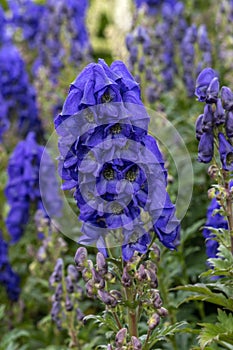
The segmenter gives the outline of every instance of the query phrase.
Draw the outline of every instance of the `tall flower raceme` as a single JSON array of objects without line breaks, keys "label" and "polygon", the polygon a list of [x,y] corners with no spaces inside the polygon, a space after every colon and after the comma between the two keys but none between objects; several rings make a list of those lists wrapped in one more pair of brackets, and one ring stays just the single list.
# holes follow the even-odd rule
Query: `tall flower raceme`
[{"label": "tall flower raceme", "polygon": [[13,301],[17,301],[20,293],[20,279],[18,275],[14,272],[10,264],[8,254],[8,245],[4,240],[2,236],[2,233],[0,231],[0,284],[4,286],[8,295],[9,299]]},{"label": "tall flower raceme", "polygon": [[35,48],[36,44],[36,36],[38,35],[41,17],[43,16],[44,8],[45,10],[45,5],[37,3],[33,1],[29,0],[19,1],[21,0],[7,0],[12,14],[11,23],[15,27],[20,27],[22,30],[23,38],[28,42],[30,47]]},{"label": "tall flower raceme", "polygon": [[30,84],[29,79],[24,62],[17,48],[11,41],[4,42],[0,49],[0,79],[1,101],[2,101],[1,108],[1,125],[3,122],[4,126],[0,133],[2,134],[9,128],[11,120],[15,117],[17,121],[17,127],[20,134],[24,136],[30,131],[34,131],[39,135],[43,134],[41,122],[38,116],[38,113],[36,101],[35,91],[32,85]]},{"label": "tall flower raceme", "polygon": [[135,0],[135,3],[137,8],[142,8],[140,7],[144,6],[146,10],[146,12],[149,16],[153,16],[158,13],[162,4],[166,4],[173,5],[178,1],[176,0],[164,0],[166,1],[158,0]]},{"label": "tall flower raceme", "polygon": [[[35,137],[35,133],[30,132],[24,141],[20,141],[13,152],[9,160],[8,171],[9,180],[5,190],[5,194],[10,208],[6,221],[6,225],[13,242],[17,242],[24,232],[25,226],[28,222],[30,213],[30,208],[32,203],[38,209],[43,210],[45,216],[49,215],[52,216],[58,215],[61,208],[61,200],[58,193],[58,184],[55,177],[55,167],[50,157],[47,153],[43,154],[45,152],[44,147],[37,144]],[[41,195],[41,188],[43,188],[43,199]],[[43,162],[41,163],[42,154],[43,156]]]},{"label": "tall flower raceme", "polygon": [[[211,226],[216,228],[221,227],[228,228],[232,236],[233,226],[232,205],[231,182],[231,172],[233,169],[233,148],[232,144],[233,128],[233,94],[229,87],[224,86],[220,87],[218,76],[217,72],[210,68],[206,68],[197,77],[195,93],[199,101],[205,103],[203,114],[198,117],[196,123],[196,137],[199,142],[198,151],[198,161],[205,163],[213,163],[209,170],[210,176],[218,180],[218,192],[216,195],[217,200],[213,201],[209,209],[207,224],[210,220]],[[227,219],[225,223],[221,215],[217,215],[216,218],[210,218],[210,214],[212,206],[225,211]],[[208,246],[213,246],[213,253],[208,247],[208,255],[216,255],[216,245],[209,241]],[[231,236],[231,245],[233,251],[233,239]],[[209,236],[208,231],[204,231],[205,235]]]},{"label": "tall flower raceme", "polygon": [[163,2],[157,15],[149,20],[154,22],[150,29],[146,23],[135,28],[133,32],[127,35],[126,40],[126,45],[129,52],[129,62],[130,70],[145,87],[145,97],[149,103],[153,103],[158,100],[161,94],[172,89],[177,78],[182,77],[188,96],[193,96],[195,89],[195,72],[199,73],[202,68],[211,64],[212,50],[205,25],[198,26],[194,25],[188,26],[185,16],[185,8],[183,3],[179,1],[173,2]]},{"label": "tall flower raceme", "polygon": [[[61,1],[48,0],[46,2],[40,19],[38,31],[35,37],[36,45],[38,49],[38,56],[34,64],[34,70],[37,72],[40,67],[46,67],[50,72],[52,80],[56,81],[56,80],[61,68],[63,67],[65,55],[68,53],[68,59],[78,65],[90,54],[90,47],[88,35],[85,23],[86,12],[88,4],[88,0],[80,1],[69,0],[67,1]],[[64,40],[63,35],[67,38]]]},{"label": "tall flower raceme", "polygon": [[60,175],[64,181],[62,186],[63,190],[75,189],[74,196],[80,212],[79,219],[83,222],[82,233],[79,242],[83,244],[94,244],[107,256],[106,242],[109,238],[108,232],[116,241],[115,245],[122,246],[122,253],[124,261],[131,259],[135,251],[145,253],[154,233],[164,245],[171,249],[175,249],[179,236],[179,223],[175,216],[175,207],[171,202],[166,189],[166,172],[163,159],[156,142],[148,133],[149,118],[140,98],[140,88],[122,61],[116,61],[109,67],[103,60],[99,60],[97,64],[92,63],[85,68],[71,85],[69,93],[64,103],[62,112],[55,120],[56,131],[60,137],[59,141],[60,157]]}]

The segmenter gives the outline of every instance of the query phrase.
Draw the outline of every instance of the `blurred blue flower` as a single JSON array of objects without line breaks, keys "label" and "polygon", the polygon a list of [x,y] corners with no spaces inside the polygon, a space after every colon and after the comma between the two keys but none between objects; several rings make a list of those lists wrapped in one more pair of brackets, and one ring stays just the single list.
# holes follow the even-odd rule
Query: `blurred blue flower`
[{"label": "blurred blue flower", "polygon": [[215,236],[208,227],[218,229],[222,228],[223,229],[228,229],[228,224],[226,218],[219,213],[214,213],[215,210],[219,210],[221,207],[215,197],[211,202],[208,208],[207,213],[207,219],[205,224],[206,228],[204,228],[203,233],[203,235],[206,240],[206,253],[209,258],[217,258],[218,242],[214,239],[213,239]]},{"label": "blurred blue flower", "polygon": [[[21,135],[25,136],[30,131],[35,131],[40,137],[43,133],[41,122],[38,116],[38,113],[35,96],[35,89],[30,85],[28,76],[24,62],[17,48],[8,40],[0,49],[0,81],[2,113],[1,118],[5,120],[5,131],[9,127],[11,115],[18,117],[18,130]],[[6,121],[7,117],[8,121]]]},{"label": "blurred blue flower", "polygon": [[[47,216],[47,210],[50,215],[58,213],[61,208],[61,201],[58,192],[58,185],[55,176],[55,169],[50,158],[47,154],[43,155],[43,161],[41,165],[40,164],[43,152],[45,152],[44,147],[37,145],[34,132],[30,132],[25,140],[19,142],[10,158],[8,166],[8,173],[9,179],[5,190],[5,194],[10,207],[6,222],[8,230],[13,242],[17,242],[23,234],[25,226],[29,219],[29,211],[31,203],[35,203],[37,209],[41,209],[44,211],[44,215]],[[44,187],[39,188],[39,170],[40,172],[40,186]],[[41,188],[43,188],[43,201],[41,195]]]},{"label": "blurred blue flower", "polygon": [[2,233],[0,231],[0,284],[2,284],[6,289],[9,299],[13,301],[17,301],[20,293],[20,279],[18,275],[12,270],[9,260],[8,255],[8,246],[6,242],[4,240],[2,236]]},{"label": "blurred blue flower", "polygon": [[218,135],[219,141],[219,149],[220,157],[223,169],[227,171],[232,171],[233,169],[233,147],[230,142],[227,141],[223,133],[219,133]]}]

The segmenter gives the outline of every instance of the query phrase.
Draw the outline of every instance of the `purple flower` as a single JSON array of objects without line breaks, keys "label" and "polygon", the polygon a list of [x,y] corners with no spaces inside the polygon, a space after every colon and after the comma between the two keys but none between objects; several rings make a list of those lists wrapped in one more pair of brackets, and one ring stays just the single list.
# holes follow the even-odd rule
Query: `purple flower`
[{"label": "purple flower", "polygon": [[[19,142],[10,158],[8,166],[8,172],[9,178],[7,186],[5,190],[5,194],[9,204],[10,208],[6,221],[6,223],[8,230],[13,242],[18,241],[22,235],[25,227],[29,219],[29,213],[30,205],[33,201],[38,209],[43,209],[45,217],[48,214],[53,215],[61,210],[61,201],[58,192],[58,185],[56,180],[52,175],[55,171],[54,167],[49,157],[46,153],[43,156],[43,161],[40,168],[41,157],[44,151],[44,147],[38,145],[36,142],[34,133],[29,133],[25,141],[21,141]],[[41,171],[40,176],[40,184],[41,188],[39,186],[39,170]],[[43,196],[43,202],[40,189],[42,190]],[[46,206],[42,205],[42,201]]]},{"label": "purple flower", "polygon": [[220,157],[223,169],[227,171],[232,171],[233,169],[233,147],[226,139],[223,133],[219,133],[218,135],[219,141],[219,149]]},{"label": "purple flower", "polygon": [[[109,68],[102,59],[97,63],[88,65],[75,80],[72,84],[61,114],[56,118],[55,123],[57,131],[60,136],[59,145],[61,156],[59,169],[60,175],[64,181],[63,190],[75,188],[74,197],[80,212],[79,219],[84,223],[81,230],[84,235],[80,237],[79,244],[94,244],[107,257],[105,239],[110,230],[115,233],[118,240],[118,244],[122,246],[122,255],[125,260],[129,260],[135,252],[145,253],[151,238],[144,228],[141,215],[144,210],[151,216],[151,227],[165,246],[174,249],[179,233],[179,224],[174,215],[174,206],[171,202],[166,190],[166,181],[167,173],[164,167],[164,160],[155,140],[147,133],[149,118],[140,99],[140,90],[138,85],[127,69],[123,62],[115,61]],[[122,230],[123,240],[118,235]]]},{"label": "purple flower", "polygon": [[0,284],[2,284],[6,289],[9,299],[13,301],[17,301],[20,293],[20,288],[19,286],[20,282],[20,278],[11,268],[8,256],[8,245],[3,239],[1,231],[0,233]]},{"label": "purple flower", "polygon": [[206,240],[206,253],[209,258],[217,258],[218,242],[212,238],[216,237],[215,236],[208,227],[218,229],[222,228],[223,229],[228,229],[228,224],[226,219],[222,215],[218,213],[214,214],[214,211],[220,209],[221,207],[217,201],[215,197],[211,202],[208,208],[207,213],[207,219],[205,224],[206,228],[203,231],[203,235]]},{"label": "purple flower", "polygon": [[208,95],[211,88],[211,91],[214,95],[215,96],[218,86],[216,78],[218,78],[217,73],[211,68],[206,68],[202,70],[202,71],[198,76],[196,81],[196,85],[195,94],[198,98],[199,101],[208,103]]},{"label": "purple flower", "polygon": [[233,94],[230,88],[223,86],[221,89],[221,98],[223,107],[226,111],[230,111],[233,110]]},{"label": "purple flower", "polygon": [[212,133],[213,132],[205,132],[207,133],[203,133],[200,139],[199,145],[198,148],[198,160],[199,162],[208,163],[212,160],[214,151],[214,137]]}]

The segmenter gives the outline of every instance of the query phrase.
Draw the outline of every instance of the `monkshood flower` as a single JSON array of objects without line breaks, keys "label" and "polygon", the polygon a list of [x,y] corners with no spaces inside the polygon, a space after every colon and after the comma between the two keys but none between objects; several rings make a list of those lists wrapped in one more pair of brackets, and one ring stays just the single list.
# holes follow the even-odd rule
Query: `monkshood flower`
[{"label": "monkshood flower", "polygon": [[7,127],[5,125],[5,131],[9,126],[10,121],[9,119],[12,115],[17,118],[18,130],[21,135],[25,136],[30,131],[34,131],[39,135],[43,134],[41,122],[38,117],[38,113],[35,96],[34,88],[30,85],[28,76],[24,62],[17,48],[9,40],[0,48],[0,85],[2,101],[2,112],[1,118],[6,120],[6,114],[8,118]]},{"label": "monkshood flower", "polygon": [[2,284],[5,288],[8,296],[10,300],[15,301],[17,301],[20,293],[20,279],[18,275],[12,270],[9,260],[8,253],[8,245],[4,240],[2,236],[2,233],[0,231],[0,284]]},{"label": "monkshood flower", "polygon": [[[55,120],[55,127],[60,137],[59,141],[60,157],[59,173],[64,182],[62,186],[63,190],[75,189],[74,196],[80,212],[79,219],[83,222],[82,231],[83,235],[78,242],[82,244],[95,244],[102,253],[107,256],[105,238],[110,230],[116,233],[122,231],[117,244],[122,246],[122,253],[124,260],[129,260],[135,252],[145,253],[152,237],[152,232],[156,233],[162,243],[170,249],[174,249],[177,243],[179,235],[179,224],[174,214],[174,206],[171,202],[166,190],[166,177],[167,173],[164,167],[164,160],[155,140],[148,133],[149,118],[141,101],[139,86],[122,61],[115,61],[109,67],[102,59],[96,64],[89,64],[80,74],[71,85],[69,93],[64,103],[62,112]],[[149,214],[150,218],[147,228],[142,218],[144,212]]]},{"label": "monkshood flower", "polygon": [[231,139],[233,136],[233,115],[232,111],[233,107],[233,95],[229,87],[223,86],[220,91],[220,87],[217,72],[210,68],[205,68],[197,77],[195,94],[200,102],[205,102],[204,113],[199,116],[196,122],[196,137],[199,141],[198,154],[198,161],[208,163],[211,161],[214,153],[214,134],[216,135],[222,168],[226,171],[229,171],[233,170],[233,148]]},{"label": "monkshood flower", "polygon": [[[58,188],[56,180],[53,175],[55,171],[52,161],[48,155],[43,156],[43,162],[40,169],[41,158],[44,151],[44,147],[38,145],[35,138],[35,133],[30,132],[25,140],[19,142],[10,158],[8,166],[8,173],[9,179],[5,190],[5,194],[10,207],[8,215],[6,219],[6,223],[8,230],[13,242],[17,242],[23,234],[25,226],[29,219],[29,212],[31,203],[35,203],[36,207],[44,211],[44,215],[47,216],[47,212],[51,215],[55,215],[61,208],[61,201],[58,192]],[[40,176],[41,184],[40,184],[43,189],[43,198],[41,197],[41,193],[39,185],[39,171],[41,171]],[[45,188],[43,188],[45,182],[45,177],[47,181]]]},{"label": "monkshood flower", "polygon": [[[66,1],[60,0],[56,1],[52,0],[48,0],[44,7],[42,15],[40,20],[39,27],[35,40],[39,51],[38,56],[34,64],[34,71],[37,72],[40,67],[44,67],[48,68],[51,75],[51,79],[56,82],[56,80],[61,68],[63,67],[63,62],[66,51],[68,50],[68,58],[76,64],[78,64],[84,60],[90,53],[90,47],[88,35],[85,23],[86,12],[88,4],[88,0],[78,1],[70,0]],[[65,48],[63,38],[63,32],[62,28],[66,30],[67,42]]]},{"label": "monkshood flower", "polygon": [[22,1],[16,0],[8,0],[9,7],[12,13],[11,24],[22,29],[23,38],[28,42],[30,47],[35,48],[36,44],[35,40],[37,35],[39,31],[40,21],[43,14],[44,8],[45,10],[45,5],[40,4],[33,2],[35,1],[27,0]]},{"label": "monkshood flower", "polygon": [[206,228],[203,231],[203,235],[206,240],[206,253],[209,258],[215,258],[217,257],[218,245],[219,247],[218,242],[214,239],[212,239],[216,236],[212,233],[210,228],[218,229],[222,228],[223,229],[228,229],[228,224],[226,218],[219,213],[214,213],[215,210],[219,210],[221,207],[216,198],[213,198],[208,208],[207,213],[207,219],[205,224]]}]

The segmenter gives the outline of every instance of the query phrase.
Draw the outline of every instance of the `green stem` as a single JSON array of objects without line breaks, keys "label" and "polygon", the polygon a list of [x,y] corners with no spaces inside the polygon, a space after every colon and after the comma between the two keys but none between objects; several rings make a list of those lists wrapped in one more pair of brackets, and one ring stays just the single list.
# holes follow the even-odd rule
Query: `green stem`
[{"label": "green stem", "polygon": [[233,220],[232,203],[232,196],[229,189],[229,184],[227,180],[227,174],[223,169],[223,174],[224,182],[226,193],[226,201],[227,217],[229,229],[231,244],[231,251],[233,255]]},{"label": "green stem", "polygon": [[138,337],[137,317],[137,313],[136,308],[134,308],[131,306],[132,304],[135,300],[135,294],[134,294],[132,289],[130,288],[125,288],[125,293],[126,299],[130,305],[127,306],[127,313],[128,321],[129,333],[131,337],[133,336]]}]

